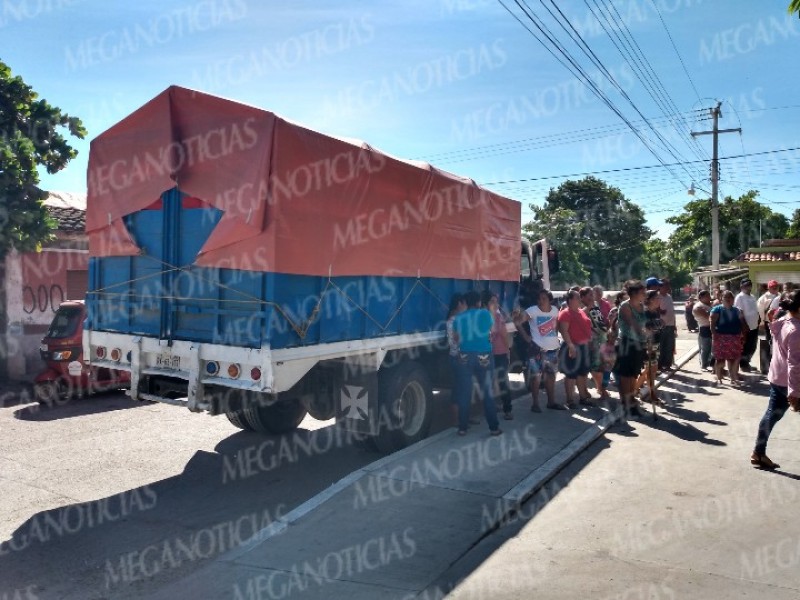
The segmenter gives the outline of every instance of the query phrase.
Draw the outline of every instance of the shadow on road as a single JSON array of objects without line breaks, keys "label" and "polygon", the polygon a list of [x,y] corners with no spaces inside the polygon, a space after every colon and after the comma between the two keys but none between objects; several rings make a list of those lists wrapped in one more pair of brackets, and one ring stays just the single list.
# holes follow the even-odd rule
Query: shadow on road
[{"label": "shadow on road", "polygon": [[83,398],[74,398],[63,404],[58,404],[51,406],[41,405],[37,403],[29,404],[15,411],[14,418],[27,421],[52,421],[79,417],[106,412],[136,408],[149,405],[149,403],[134,401],[129,398],[121,391],[110,391]]},{"label": "shadow on road", "polygon": [[[73,504],[35,514],[16,529],[10,539],[0,543],[0,568],[3,589],[20,589],[34,582],[38,598],[115,598],[147,595],[147,591],[188,573],[237,546],[331,484],[380,457],[354,447],[341,429],[332,426],[313,431],[301,430],[282,436],[266,436],[249,432],[238,432],[219,442],[214,453],[198,451],[178,475],[93,501]],[[80,411],[81,404],[62,408]]]}]

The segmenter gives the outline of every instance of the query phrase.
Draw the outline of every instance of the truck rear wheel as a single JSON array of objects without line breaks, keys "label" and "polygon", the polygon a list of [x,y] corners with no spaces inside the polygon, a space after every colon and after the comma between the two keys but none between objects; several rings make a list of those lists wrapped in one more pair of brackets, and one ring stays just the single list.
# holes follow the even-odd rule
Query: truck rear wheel
[{"label": "truck rear wheel", "polygon": [[315,394],[303,396],[303,402],[307,409],[310,416],[317,420],[326,421],[334,418],[336,414],[336,404],[332,396],[325,394]]},{"label": "truck rear wheel", "polygon": [[238,410],[236,411],[226,411],[225,413],[227,418],[231,424],[240,429],[248,431],[253,431],[252,427],[247,420],[244,415],[244,410]]},{"label": "truck rear wheel", "polygon": [[433,412],[431,387],[427,373],[422,366],[414,362],[407,362],[379,374],[380,422],[378,435],[374,437],[375,444],[381,452],[390,453],[415,443],[427,437],[431,424]]},{"label": "truck rear wheel", "polygon": [[279,434],[287,433],[296,429],[305,417],[307,413],[305,406],[298,398],[279,402],[266,406],[254,405],[243,410],[244,418],[252,430],[264,433]]}]

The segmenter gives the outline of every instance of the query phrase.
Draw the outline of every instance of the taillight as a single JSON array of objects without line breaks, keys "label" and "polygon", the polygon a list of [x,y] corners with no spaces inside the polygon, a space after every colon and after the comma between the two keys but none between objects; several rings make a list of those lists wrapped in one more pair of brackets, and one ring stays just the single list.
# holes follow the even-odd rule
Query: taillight
[{"label": "taillight", "polygon": [[121,351],[119,348],[115,348],[111,350],[110,356],[111,360],[118,362],[120,361],[121,357]]},{"label": "taillight", "polygon": [[104,359],[106,355],[106,348],[99,345],[96,349],[96,357],[99,359]]},{"label": "taillight", "polygon": [[230,364],[227,370],[228,376],[234,379],[238,378],[240,374],[240,368],[238,364],[234,363]]},{"label": "taillight", "polygon": [[261,374],[262,376],[261,370],[257,367],[253,367],[255,368],[251,369],[250,375],[253,380],[257,381],[261,379]]},{"label": "taillight", "polygon": [[210,361],[206,363],[206,373],[211,376],[215,376],[219,373],[220,367],[219,363],[216,361]]}]

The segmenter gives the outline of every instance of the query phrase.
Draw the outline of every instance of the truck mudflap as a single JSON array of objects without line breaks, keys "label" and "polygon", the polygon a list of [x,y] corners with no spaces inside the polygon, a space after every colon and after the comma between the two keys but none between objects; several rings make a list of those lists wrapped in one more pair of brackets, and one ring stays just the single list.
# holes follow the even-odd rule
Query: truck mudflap
[{"label": "truck mudflap", "polygon": [[385,366],[378,371],[363,370],[347,373],[343,379],[338,397],[337,422],[357,439],[366,440],[381,452],[390,453],[424,439],[429,434],[433,413],[433,397],[430,380],[426,370],[418,361],[404,361],[397,364]]}]

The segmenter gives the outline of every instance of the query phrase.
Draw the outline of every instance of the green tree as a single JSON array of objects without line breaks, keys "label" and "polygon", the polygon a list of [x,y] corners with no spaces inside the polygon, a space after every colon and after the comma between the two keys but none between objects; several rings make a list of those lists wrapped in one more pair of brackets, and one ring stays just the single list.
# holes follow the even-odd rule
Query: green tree
[{"label": "green tree", "polygon": [[583,226],[579,221],[574,211],[562,208],[547,210],[531,204],[534,215],[533,220],[523,226],[523,233],[533,242],[545,237],[559,252],[560,271],[551,276],[551,288],[556,289],[566,289],[572,285],[586,283],[589,274],[581,261],[581,254],[588,249],[588,242],[581,237]]},{"label": "green tree", "polygon": [[[724,199],[719,208],[720,263],[729,262],[751,247],[758,247],[760,239],[783,238],[786,234],[789,225],[788,218],[757,202],[758,192],[751,190],[736,199],[729,196]],[[670,252],[680,263],[690,270],[695,270],[698,266],[711,264],[711,220],[710,199],[698,199],[685,204],[683,213],[669,218],[665,222],[677,226],[668,241]]]},{"label": "green tree", "polygon": [[[617,288],[623,281],[638,274],[646,242],[653,232],[645,226],[645,217],[641,208],[626,198],[619,189],[599,179],[590,176],[580,180],[568,180],[555,189],[551,189],[542,207],[534,207],[534,221],[528,224],[530,228],[535,228],[546,237],[554,239],[558,245],[560,256],[571,253],[575,255],[577,263],[588,276],[581,279],[576,276],[581,272],[573,266],[570,272],[577,277],[571,283],[600,283],[609,288]],[[568,237],[558,240],[549,230]],[[563,230],[558,228],[564,218],[568,219]]]},{"label": "green tree", "polygon": [[789,3],[788,12],[790,13],[794,13],[796,12],[800,13],[800,0],[791,0],[790,5]]},{"label": "green tree", "polygon": [[791,221],[788,229],[786,233],[786,239],[800,239],[800,209],[796,209],[793,213]]},{"label": "green tree", "polygon": [[680,257],[675,254],[666,241],[656,238],[652,238],[645,243],[642,274],[641,272],[640,277],[645,278],[651,275],[670,278],[674,291],[691,282],[690,268],[680,261]]},{"label": "green tree", "polygon": [[32,250],[48,239],[54,226],[43,204],[47,194],[39,188],[38,166],[44,167],[48,173],[55,173],[64,168],[77,154],[62,133],[65,128],[72,137],[84,138],[86,131],[78,118],[71,117],[41,98],[18,76],[13,76],[10,68],[0,60],[0,201],[0,259],[13,247],[22,250]]}]

